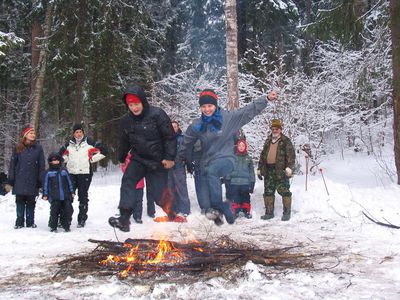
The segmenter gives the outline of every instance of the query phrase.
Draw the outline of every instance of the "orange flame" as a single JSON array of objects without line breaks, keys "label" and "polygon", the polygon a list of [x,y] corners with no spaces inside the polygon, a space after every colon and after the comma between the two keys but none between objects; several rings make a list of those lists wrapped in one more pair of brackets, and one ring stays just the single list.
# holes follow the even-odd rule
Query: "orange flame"
[{"label": "orange flame", "polygon": [[[174,246],[173,242],[166,241],[161,239],[155,251],[140,251],[140,242],[135,246],[128,243],[124,244],[124,247],[131,248],[128,254],[124,256],[109,255],[106,259],[99,262],[102,264],[110,264],[127,263],[128,265],[126,269],[120,272],[120,277],[127,277],[129,273],[135,271],[135,266],[142,267],[148,265],[153,265],[177,263],[181,262],[185,258],[182,252]],[[138,274],[141,271],[137,270]],[[199,247],[199,251],[201,251]]]}]

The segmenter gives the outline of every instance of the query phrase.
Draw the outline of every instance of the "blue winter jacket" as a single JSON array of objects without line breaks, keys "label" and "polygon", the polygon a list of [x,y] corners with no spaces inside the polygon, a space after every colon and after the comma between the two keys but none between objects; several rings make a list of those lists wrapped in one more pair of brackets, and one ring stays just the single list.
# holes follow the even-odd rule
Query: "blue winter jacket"
[{"label": "blue winter jacket", "polygon": [[[183,143],[184,137],[181,130],[180,129],[178,133],[176,133],[177,147],[177,152],[179,151]],[[175,164],[173,168],[176,169],[180,169],[185,167],[185,166],[184,162],[177,157],[175,160]]]},{"label": "blue winter jacket", "polygon": [[47,196],[50,203],[54,200],[59,200],[63,201],[72,199],[71,194],[74,193],[74,188],[68,172],[65,168],[50,168],[46,173],[44,181],[43,196]]}]

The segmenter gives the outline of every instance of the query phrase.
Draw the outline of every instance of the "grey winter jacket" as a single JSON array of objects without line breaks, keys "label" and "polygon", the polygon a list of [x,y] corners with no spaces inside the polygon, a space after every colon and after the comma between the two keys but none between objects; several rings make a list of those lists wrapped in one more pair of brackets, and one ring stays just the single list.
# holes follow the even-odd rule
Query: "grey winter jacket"
[{"label": "grey winter jacket", "polygon": [[254,166],[251,157],[247,154],[245,155],[236,155],[236,159],[233,171],[229,175],[225,177],[225,180],[229,180],[231,185],[249,185],[249,187],[254,188],[255,181],[255,177]]},{"label": "grey winter jacket", "polygon": [[184,140],[178,154],[179,158],[183,159],[189,156],[188,154],[192,151],[193,147],[197,140],[200,140],[202,152],[201,161],[202,169],[216,159],[226,158],[235,163],[234,144],[234,136],[240,128],[252,120],[255,116],[259,114],[269,105],[265,95],[257,99],[253,102],[239,109],[231,111],[221,110],[222,120],[222,125],[221,129],[215,132],[208,129],[204,132],[195,130],[196,125],[202,122],[201,117],[193,121],[193,122],[187,129],[184,135]]}]

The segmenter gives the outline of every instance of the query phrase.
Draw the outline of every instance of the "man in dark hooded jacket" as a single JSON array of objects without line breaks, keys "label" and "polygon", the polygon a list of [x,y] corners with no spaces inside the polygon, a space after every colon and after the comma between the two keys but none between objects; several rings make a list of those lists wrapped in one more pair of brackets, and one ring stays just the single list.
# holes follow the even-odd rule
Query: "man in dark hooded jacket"
[{"label": "man in dark hooded jacket", "polygon": [[120,164],[124,166],[127,153],[131,152],[132,158],[122,178],[119,203],[120,217],[113,217],[109,218],[110,225],[118,228],[122,231],[128,232],[130,223],[129,220],[137,200],[138,201],[136,185],[141,178],[145,177],[147,188],[147,196],[152,198],[167,214],[169,218],[173,220],[175,216],[172,200],[168,192],[168,170],[174,166],[174,161],[176,154],[176,140],[174,131],[172,127],[170,117],[160,108],[149,105],[144,92],[139,86],[130,85],[122,97],[122,99],[129,109],[127,113],[122,119],[120,125],[119,160]]}]

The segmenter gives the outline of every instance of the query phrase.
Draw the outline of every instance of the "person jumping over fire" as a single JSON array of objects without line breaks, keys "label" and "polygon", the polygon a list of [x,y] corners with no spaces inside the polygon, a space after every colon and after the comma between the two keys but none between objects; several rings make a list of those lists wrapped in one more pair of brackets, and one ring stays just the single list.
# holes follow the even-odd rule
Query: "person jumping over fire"
[{"label": "person jumping over fire", "polygon": [[234,141],[233,137],[239,130],[243,126],[249,122],[256,116],[262,112],[268,105],[268,101],[273,101],[277,99],[277,94],[274,90],[267,95],[257,99],[252,103],[245,106],[237,110],[229,111],[221,109],[218,105],[218,96],[212,89],[204,89],[199,96],[199,102],[201,113],[201,117],[193,121],[185,132],[183,144],[178,154],[179,159],[185,159],[191,152],[196,141],[200,139],[202,152],[201,160],[202,179],[204,184],[202,184],[207,200],[206,209],[207,207],[206,217],[219,225],[223,224],[223,214],[229,224],[234,223],[234,218],[229,201],[223,203],[222,196],[222,190],[220,178],[225,177],[233,171],[235,159],[234,150]]},{"label": "person jumping over fire", "polygon": [[146,96],[142,88],[136,85],[130,85],[122,97],[123,101],[127,107],[128,111],[121,121],[120,126],[119,161],[121,165],[126,164],[125,159],[129,151],[132,155],[132,159],[127,167],[122,179],[120,191],[120,200],[119,205],[120,217],[109,217],[109,224],[125,232],[130,232],[130,217],[138,199],[136,186],[139,181],[144,177],[146,181],[147,189],[147,195],[155,200],[156,204],[162,207],[171,221],[177,216],[172,201],[168,191],[168,170],[174,166],[174,161],[176,154],[176,143],[175,133],[172,127],[170,119],[162,108],[151,106],[148,102]]}]

